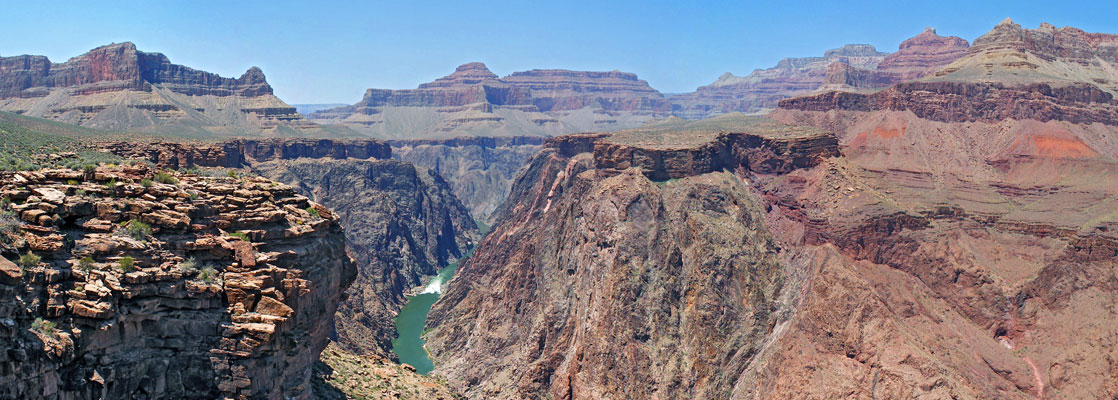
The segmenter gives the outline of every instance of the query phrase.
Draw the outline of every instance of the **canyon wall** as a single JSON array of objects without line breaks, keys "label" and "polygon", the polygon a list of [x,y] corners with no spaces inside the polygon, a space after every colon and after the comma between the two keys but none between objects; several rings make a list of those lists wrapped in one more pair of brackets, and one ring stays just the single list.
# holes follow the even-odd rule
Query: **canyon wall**
[{"label": "canyon wall", "polygon": [[0,305],[0,338],[7,350],[0,355],[4,383],[0,397],[16,398],[80,399],[85,398],[310,398],[311,365],[328,342],[340,294],[353,281],[357,271],[347,255],[341,227],[333,214],[287,187],[259,178],[202,178],[180,175],[174,183],[140,184],[152,172],[140,165],[115,169],[100,168],[92,172],[49,170],[0,175],[4,199],[3,239],[0,243],[0,290],[5,294]]}]

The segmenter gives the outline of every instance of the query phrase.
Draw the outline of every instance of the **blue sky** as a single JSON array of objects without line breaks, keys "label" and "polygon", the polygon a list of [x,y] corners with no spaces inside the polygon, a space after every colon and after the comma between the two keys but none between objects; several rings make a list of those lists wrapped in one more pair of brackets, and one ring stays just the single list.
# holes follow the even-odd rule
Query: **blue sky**
[{"label": "blue sky", "polygon": [[535,68],[561,68],[587,70],[621,70],[635,73],[663,92],[686,92],[709,83],[726,71],[740,75],[775,64],[780,58],[820,55],[826,49],[849,43],[870,43],[887,52],[930,25],[942,35],[956,35],[972,41],[1008,16],[1029,29],[1047,21],[1057,26],[1074,26],[1090,32],[1118,33],[1118,1],[925,1],[914,5],[904,1],[826,2],[770,1],[541,1],[447,2],[413,1],[370,2],[282,1],[140,1],[134,2],[52,1],[48,8],[38,2],[0,0],[5,22],[0,25],[0,55],[43,54],[58,63],[104,43],[132,41],[143,51],[166,53],[173,62],[229,76],[238,76],[254,64],[262,68],[279,96],[290,103],[350,103],[358,101],[366,88],[410,88],[447,74],[462,62],[483,61],[498,75]]}]

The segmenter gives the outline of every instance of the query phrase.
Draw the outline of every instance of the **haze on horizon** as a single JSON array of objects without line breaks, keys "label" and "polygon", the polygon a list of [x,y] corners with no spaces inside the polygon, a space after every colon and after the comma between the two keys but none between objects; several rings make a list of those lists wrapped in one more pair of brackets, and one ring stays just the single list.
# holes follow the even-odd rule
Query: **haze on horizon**
[{"label": "haze on horizon", "polygon": [[538,68],[559,68],[579,70],[620,70],[634,73],[665,94],[687,92],[711,82],[724,72],[746,75],[756,68],[769,68],[782,58],[818,56],[828,49],[851,43],[867,43],[892,53],[900,42],[928,27],[936,28],[939,34],[973,40],[1007,17],[1030,29],[1045,21],[1057,26],[1073,26],[1089,32],[1118,32],[1118,3],[1095,1],[1064,1],[1059,8],[1037,1],[1006,1],[986,2],[948,1],[913,4],[891,1],[869,1],[856,6],[838,2],[749,2],[716,1],[701,3],[626,0],[601,4],[584,0],[551,4],[512,2],[348,2],[248,1],[230,5],[219,0],[162,4],[128,1],[112,3],[61,1],[48,8],[36,3],[6,1],[2,6],[9,18],[0,27],[0,56],[38,54],[59,62],[110,42],[132,41],[143,51],[164,53],[175,63],[236,78],[253,65],[261,67],[280,98],[290,103],[351,103],[360,99],[366,88],[405,89],[448,74],[459,64],[480,60],[498,75]]}]

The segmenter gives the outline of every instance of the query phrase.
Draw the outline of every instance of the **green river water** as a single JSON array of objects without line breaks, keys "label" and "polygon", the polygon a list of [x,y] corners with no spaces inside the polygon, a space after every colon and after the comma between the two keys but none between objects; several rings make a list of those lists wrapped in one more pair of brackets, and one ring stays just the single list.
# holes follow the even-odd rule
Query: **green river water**
[{"label": "green river water", "polygon": [[[460,260],[441,269],[438,274],[428,283],[420,294],[410,297],[405,305],[400,311],[395,321],[398,337],[392,341],[392,350],[399,358],[401,363],[406,363],[415,367],[417,372],[424,375],[428,374],[434,367],[424,347],[424,341],[422,337],[425,327],[426,318],[432,306],[440,297],[444,286],[454,275],[459,263],[472,255],[472,248]],[[483,236],[488,232],[489,227],[479,222],[479,227]]]}]

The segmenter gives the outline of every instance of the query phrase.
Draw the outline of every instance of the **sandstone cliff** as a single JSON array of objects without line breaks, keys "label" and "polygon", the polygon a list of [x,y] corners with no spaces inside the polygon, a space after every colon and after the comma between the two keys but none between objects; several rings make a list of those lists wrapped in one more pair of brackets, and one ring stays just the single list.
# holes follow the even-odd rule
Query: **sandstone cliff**
[{"label": "sandstone cliff", "polygon": [[340,293],[353,281],[356,270],[344,250],[344,238],[337,219],[328,210],[296,194],[290,187],[257,178],[201,178],[194,176],[167,176],[152,184],[140,178],[151,178],[151,171],[142,166],[91,171],[49,170],[0,175],[0,192],[3,196],[3,239],[0,243],[0,325],[2,380],[1,398],[310,398],[311,365],[328,342]]},{"label": "sandstone cliff", "polygon": [[631,73],[557,70],[536,70],[514,73],[502,79],[492,73],[483,63],[462,64],[452,74],[409,90],[368,89],[361,101],[353,105],[318,111],[308,117],[322,123],[340,125],[377,137],[402,140],[451,138],[464,135],[489,136],[553,135],[588,130],[612,130],[635,127],[657,116],[666,116],[670,110],[667,100],[657,91]]},{"label": "sandstone cliff", "polygon": [[324,134],[355,134],[337,129],[324,129],[306,120],[292,107],[275,97],[260,68],[252,67],[239,78],[227,78],[172,63],[163,54],[138,51],[133,43],[126,42],[102,46],[62,63],[53,63],[45,57],[28,55],[0,58],[0,110],[100,129],[183,135],[258,135],[264,132],[287,135]]}]

